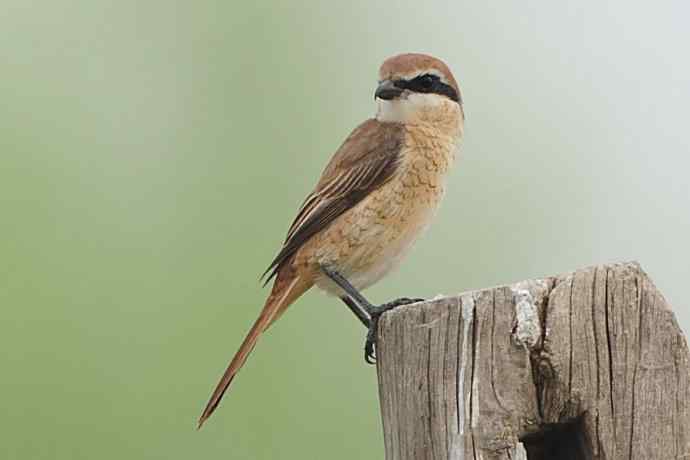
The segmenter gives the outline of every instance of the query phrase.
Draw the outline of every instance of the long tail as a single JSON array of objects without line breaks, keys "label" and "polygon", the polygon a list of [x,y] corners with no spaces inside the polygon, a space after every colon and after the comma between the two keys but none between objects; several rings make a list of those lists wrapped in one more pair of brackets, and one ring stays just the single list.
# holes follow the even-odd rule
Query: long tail
[{"label": "long tail", "polygon": [[311,280],[307,280],[290,272],[287,276],[278,276],[263,309],[242,343],[213,392],[198,422],[199,429],[214,411],[237,373],[243,365],[256,344],[261,334],[284,312],[286,308],[312,286]]}]

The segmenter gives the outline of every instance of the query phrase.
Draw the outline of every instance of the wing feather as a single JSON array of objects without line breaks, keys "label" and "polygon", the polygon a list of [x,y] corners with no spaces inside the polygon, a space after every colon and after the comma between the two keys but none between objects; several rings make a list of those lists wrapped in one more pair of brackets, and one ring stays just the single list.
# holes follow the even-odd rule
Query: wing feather
[{"label": "wing feather", "polygon": [[264,284],[268,283],[278,272],[310,238],[333,222],[335,219],[354,206],[370,193],[388,181],[394,174],[399,162],[399,154],[402,143],[403,129],[401,125],[379,122],[371,118],[355,129],[338,150],[325,169],[314,191],[306,198],[290,228],[282,248],[262,276],[262,279],[270,272]]}]

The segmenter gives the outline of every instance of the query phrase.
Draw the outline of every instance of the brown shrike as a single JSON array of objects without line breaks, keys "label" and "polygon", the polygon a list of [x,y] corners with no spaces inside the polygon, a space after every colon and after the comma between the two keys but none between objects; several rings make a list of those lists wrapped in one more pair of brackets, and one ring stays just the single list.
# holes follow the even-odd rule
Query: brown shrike
[{"label": "brown shrike", "polygon": [[365,345],[365,360],[372,363],[379,316],[386,310],[420,300],[404,298],[376,306],[367,301],[360,292],[379,280],[397,265],[432,219],[444,193],[444,182],[462,138],[464,118],[460,90],[449,68],[440,60],[424,54],[402,54],[387,59],[381,66],[375,96],[378,107],[376,117],[365,121],[354,130],[335,153],[312,192],[305,200],[289,230],[283,246],[264,274],[271,273],[266,282],[275,279],[263,309],[221,378],[199,420],[199,427],[212,414],[236,374],[245,362],[260,336],[293,302],[314,285],[330,294],[341,298],[369,331]]}]

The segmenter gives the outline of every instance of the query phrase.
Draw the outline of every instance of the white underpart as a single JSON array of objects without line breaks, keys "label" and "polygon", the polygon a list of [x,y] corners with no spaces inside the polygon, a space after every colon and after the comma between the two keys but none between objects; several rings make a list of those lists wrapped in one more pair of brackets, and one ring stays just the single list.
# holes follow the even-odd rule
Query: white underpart
[{"label": "white underpart", "polygon": [[[373,241],[379,239],[389,241],[383,249],[377,246],[363,245],[356,249],[345,258],[332,260],[332,255],[327,251],[317,256],[322,265],[333,265],[357,290],[363,290],[374,284],[391,271],[398,267],[404,258],[409,252],[418,238],[428,227],[438,206],[438,202],[436,206],[420,207],[417,214],[414,218],[419,224],[415,226],[410,226],[402,233],[383,222],[372,222],[360,231],[362,238]],[[341,288],[326,277],[321,277],[316,280],[317,286],[331,295],[340,297],[343,293]],[[370,252],[376,250],[375,262],[363,269],[360,265],[360,261],[372,259]]]},{"label": "white underpart", "polygon": [[444,103],[447,98],[441,95],[433,93],[412,93],[406,91],[399,99],[387,100],[377,98],[378,108],[376,119],[381,122],[386,122],[403,123],[414,122],[420,112],[432,108],[437,107]]}]

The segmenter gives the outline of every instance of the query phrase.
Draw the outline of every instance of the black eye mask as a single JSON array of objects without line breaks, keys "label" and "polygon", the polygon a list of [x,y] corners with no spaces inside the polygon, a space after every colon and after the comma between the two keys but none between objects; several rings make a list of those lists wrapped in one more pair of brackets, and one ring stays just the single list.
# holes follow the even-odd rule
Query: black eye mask
[{"label": "black eye mask", "polygon": [[454,101],[459,103],[460,99],[456,90],[442,81],[437,75],[429,74],[422,74],[410,80],[399,80],[395,81],[395,86],[401,89],[405,89],[413,92],[422,93],[431,93],[445,96]]}]

